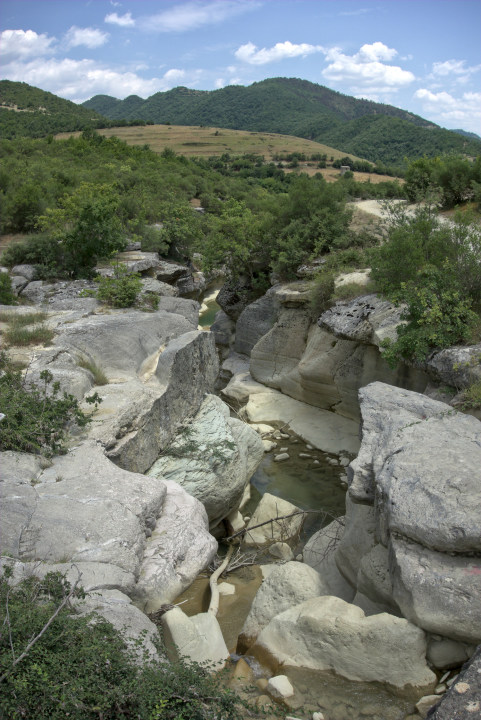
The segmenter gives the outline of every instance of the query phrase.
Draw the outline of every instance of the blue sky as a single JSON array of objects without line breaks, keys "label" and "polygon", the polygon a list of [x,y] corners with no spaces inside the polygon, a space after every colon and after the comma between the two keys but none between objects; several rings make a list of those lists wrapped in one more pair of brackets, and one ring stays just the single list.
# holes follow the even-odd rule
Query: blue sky
[{"label": "blue sky", "polygon": [[461,128],[481,134],[481,0],[255,0],[0,0],[0,78],[26,82],[79,103],[99,93],[123,98],[134,93],[143,97],[181,85],[209,91],[230,84],[246,85],[270,77],[299,77],[356,97],[364,97],[406,109],[448,128]]}]

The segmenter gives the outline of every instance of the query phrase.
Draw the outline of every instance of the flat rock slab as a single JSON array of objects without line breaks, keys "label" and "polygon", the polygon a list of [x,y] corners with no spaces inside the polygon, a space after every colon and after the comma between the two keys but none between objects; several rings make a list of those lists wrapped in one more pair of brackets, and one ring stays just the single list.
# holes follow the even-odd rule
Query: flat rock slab
[{"label": "flat rock slab", "polygon": [[344,451],[353,455],[357,453],[360,443],[358,436],[358,423],[353,420],[293,399],[276,390],[266,390],[250,397],[246,409],[249,421],[256,423],[278,423],[289,424],[290,428],[305,441],[320,450],[334,454],[339,454]]}]

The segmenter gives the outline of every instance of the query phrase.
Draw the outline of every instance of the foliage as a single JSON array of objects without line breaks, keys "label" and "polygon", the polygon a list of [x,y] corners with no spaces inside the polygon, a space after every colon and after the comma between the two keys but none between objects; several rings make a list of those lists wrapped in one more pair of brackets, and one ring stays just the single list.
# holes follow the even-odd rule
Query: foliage
[{"label": "foliage", "polygon": [[478,321],[478,316],[471,308],[471,299],[465,299],[447,260],[442,268],[427,266],[420,270],[415,280],[410,283],[401,285],[400,294],[408,307],[401,317],[409,322],[398,328],[398,336],[395,342],[385,341],[383,356],[390,364],[395,366],[399,360],[406,359],[422,361],[432,349],[441,349],[470,340],[474,328]]},{"label": "foliage", "polygon": [[125,247],[121,222],[117,215],[119,200],[118,196],[108,184],[98,185],[83,183],[71,194],[67,194],[60,198],[58,208],[48,209],[46,214],[39,217],[38,224],[42,231],[46,232],[57,245],[61,253],[61,260],[58,270],[72,277],[88,274],[100,258],[107,258]]},{"label": "foliage", "polygon": [[481,379],[473,383],[462,392],[461,399],[461,406],[463,410],[476,409],[481,408]]},{"label": "foliage", "polygon": [[[73,424],[83,428],[90,419],[81,409],[76,398],[66,393],[60,394],[60,386],[58,382],[52,383],[53,376],[47,369],[40,373],[41,386],[29,383],[23,378],[20,371],[15,369],[4,352],[0,356],[0,406],[5,416],[0,424],[0,449],[43,454],[47,456],[64,452],[66,435],[69,426]],[[86,400],[96,405],[100,400],[96,394]]]},{"label": "foliage", "polygon": [[108,379],[103,370],[94,362],[85,357],[79,357],[78,362],[79,367],[88,370],[92,374],[94,381],[95,385],[101,386],[108,384]]},{"label": "foliage", "polygon": [[59,97],[49,92],[31,86],[25,83],[2,80],[0,84],[0,101],[3,107],[0,107],[0,136],[10,139],[18,136],[43,137],[63,131],[73,131],[91,127],[102,127],[110,123],[96,112]]},{"label": "foliage", "polygon": [[9,275],[5,272],[0,271],[0,304],[5,305],[14,305],[17,301],[12,289],[11,280]]},{"label": "foliage", "polygon": [[405,175],[406,181],[405,189],[407,196],[411,202],[421,201],[430,196],[437,196],[444,207],[449,208],[458,205],[474,196],[477,182],[481,179],[481,157],[473,163],[461,155],[444,155],[432,158],[424,157],[412,161],[409,165]]},{"label": "foliage", "polygon": [[[217,718],[242,719],[246,705],[233,693],[223,687],[223,676],[210,676],[203,667],[194,664],[158,662],[145,657],[143,666],[138,663],[139,648],[129,647],[112,625],[96,615],[80,616],[74,613],[72,599],[77,605],[85,594],[78,587],[71,588],[61,573],[48,573],[43,580],[33,576],[11,585],[9,566],[0,579],[0,612],[1,622],[0,651],[0,714],[11,719],[28,718],[59,720],[69,717],[73,720],[211,720]],[[14,665],[31,641],[39,636],[56,611],[57,614],[43,634],[30,648],[23,659]]]},{"label": "foliage", "polygon": [[393,343],[386,343],[384,357],[393,365],[401,359],[422,360],[430,351],[469,341],[479,318],[474,310],[479,309],[481,301],[481,234],[478,226],[471,223],[469,218],[457,215],[453,222],[441,223],[433,206],[426,205],[419,208],[410,216],[401,205],[391,209],[390,222],[387,239],[382,245],[371,250],[372,277],[380,289],[396,302],[406,303],[406,309],[402,316],[408,323],[398,328],[398,339]]},{"label": "foliage", "polygon": [[140,276],[138,273],[130,273],[128,267],[124,264],[116,262],[113,266],[113,276],[99,276],[95,279],[99,286],[96,296],[100,301],[117,308],[133,307],[142,288]]},{"label": "foliage", "polygon": [[326,310],[331,306],[335,287],[334,282],[335,276],[334,272],[324,271],[318,274],[314,280],[313,286],[310,291],[309,304],[312,317],[315,320]]}]

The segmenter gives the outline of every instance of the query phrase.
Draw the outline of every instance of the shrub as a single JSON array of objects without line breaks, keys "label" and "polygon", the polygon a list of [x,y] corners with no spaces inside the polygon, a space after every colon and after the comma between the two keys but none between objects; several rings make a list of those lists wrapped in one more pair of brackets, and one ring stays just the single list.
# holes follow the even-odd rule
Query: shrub
[{"label": "shrub", "polygon": [[138,273],[129,273],[128,267],[120,262],[113,265],[114,277],[97,276],[96,280],[99,286],[97,293],[97,298],[101,301],[111,306],[119,308],[132,307],[136,302],[138,296],[142,288],[142,284]]},{"label": "shrub", "polygon": [[13,292],[10,277],[7,272],[0,272],[0,304],[7,305],[11,305],[16,304],[17,300]]},{"label": "shrub", "polygon": [[398,336],[396,342],[385,341],[383,356],[392,365],[396,365],[399,360],[404,359],[422,361],[429,352],[465,342],[469,340],[478,322],[478,316],[471,309],[471,299],[465,298],[454,274],[450,270],[448,262],[441,270],[433,267],[426,267],[419,274],[414,283],[402,284],[399,295],[407,304],[407,308],[401,317],[409,322],[398,328]]},{"label": "shrub", "polygon": [[465,389],[462,394],[460,399],[461,401],[461,406],[462,410],[477,409],[481,408],[481,380],[478,380]]},{"label": "shrub", "polygon": [[309,305],[313,319],[317,319],[325,310],[329,308],[332,303],[332,297],[335,289],[334,280],[335,276],[334,273],[327,271],[323,271],[316,276],[310,294]]},{"label": "shrub", "polygon": [[[3,352],[0,356],[0,408],[5,417],[1,420],[0,451],[10,450],[43,454],[47,456],[64,452],[64,443],[68,427],[72,424],[82,427],[88,423],[90,418],[81,409],[76,398],[64,392],[61,397],[59,382],[52,383],[53,376],[47,369],[40,373],[41,386],[26,382],[17,368],[16,370]],[[96,405],[101,399],[95,394],[86,400]]]},{"label": "shrub", "polygon": [[194,664],[158,662],[144,658],[144,664],[139,666],[135,649],[128,646],[112,625],[94,614],[82,617],[75,613],[71,600],[85,596],[81,589],[70,585],[60,573],[48,573],[43,580],[32,576],[12,587],[11,570],[7,567],[0,581],[0,620],[2,628],[0,639],[0,716],[7,718],[34,718],[38,720],[100,720],[209,720],[220,718],[240,720],[246,715],[246,704],[231,691],[223,687],[223,677],[209,675],[203,667]]}]

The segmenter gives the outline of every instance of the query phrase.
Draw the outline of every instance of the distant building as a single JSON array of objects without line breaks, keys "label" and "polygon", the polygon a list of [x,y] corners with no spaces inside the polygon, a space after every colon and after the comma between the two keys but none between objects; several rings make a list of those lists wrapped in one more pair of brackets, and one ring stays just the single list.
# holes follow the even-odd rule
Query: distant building
[{"label": "distant building", "polygon": [[345,174],[346,172],[351,171],[351,170],[350,166],[345,165],[341,165],[343,166],[340,166],[340,174],[341,176]]}]

